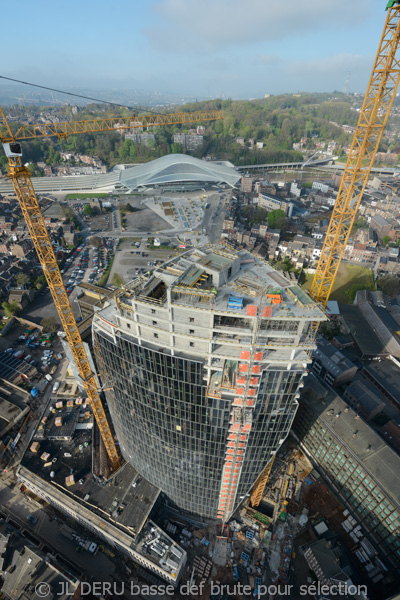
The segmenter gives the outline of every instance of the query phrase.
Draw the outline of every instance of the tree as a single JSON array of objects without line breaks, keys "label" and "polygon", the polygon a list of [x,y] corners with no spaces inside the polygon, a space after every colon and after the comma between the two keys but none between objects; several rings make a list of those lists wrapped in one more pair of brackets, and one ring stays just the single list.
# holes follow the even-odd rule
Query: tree
[{"label": "tree", "polygon": [[46,278],[44,274],[40,274],[34,281],[34,285],[36,289],[41,289],[43,285],[47,284],[46,283]]},{"label": "tree", "polygon": [[99,248],[101,244],[101,239],[97,236],[92,236],[90,239],[90,245],[94,247],[95,248]]},{"label": "tree", "polygon": [[47,317],[43,319],[42,319],[40,323],[43,329],[43,333],[54,333],[57,329],[57,323],[54,317]]},{"label": "tree", "polygon": [[4,311],[6,317],[10,318],[16,314],[21,310],[20,307],[16,301],[8,302],[7,303],[6,301],[2,303],[2,307]]},{"label": "tree", "polygon": [[383,241],[384,245],[387,245],[390,240],[390,237],[386,235],[386,236],[383,237]]},{"label": "tree", "polygon": [[83,209],[83,214],[87,216],[92,216],[94,215],[94,211],[91,205],[86,203]]},{"label": "tree", "polygon": [[270,228],[273,229],[277,228],[281,223],[282,225],[282,219],[286,218],[285,212],[281,209],[275,209],[277,210],[270,211],[268,214],[268,223]]},{"label": "tree", "polygon": [[377,286],[384,294],[394,298],[400,294],[400,280],[397,276],[393,275],[386,275],[377,279]]},{"label": "tree", "polygon": [[25,273],[22,272],[18,274],[16,278],[17,285],[24,288],[26,286],[30,283],[30,276]]}]

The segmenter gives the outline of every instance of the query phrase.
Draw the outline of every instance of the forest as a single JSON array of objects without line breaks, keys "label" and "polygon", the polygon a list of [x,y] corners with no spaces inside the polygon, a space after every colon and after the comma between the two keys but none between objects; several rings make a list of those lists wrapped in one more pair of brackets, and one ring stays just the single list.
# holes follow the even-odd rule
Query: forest
[{"label": "forest", "polygon": [[[224,114],[224,120],[204,123],[206,127],[203,145],[191,154],[199,158],[206,156],[232,161],[236,165],[295,161],[302,160],[302,153],[293,150],[293,144],[306,136],[308,148],[312,149],[316,140],[323,141],[334,140],[341,145],[349,144],[352,138],[339,125],[357,125],[358,113],[353,107],[354,99],[342,94],[305,94],[273,96],[268,98],[249,101],[219,100],[206,101],[175,107],[175,111],[192,111],[219,108]],[[110,168],[119,163],[131,163],[146,162],[170,153],[187,152],[181,145],[173,142],[174,133],[188,130],[187,125],[155,128],[156,142],[147,146],[126,140],[119,133],[87,134],[72,136],[65,140],[36,140],[24,142],[24,162],[33,163],[43,161],[50,165],[65,164],[60,155],[60,151],[70,151],[97,156]],[[72,115],[71,107],[53,109],[61,119],[89,119],[113,116],[127,116],[132,113],[127,109],[90,104],[79,110],[78,115]],[[248,149],[249,137],[264,144],[263,150]],[[236,137],[243,137],[246,142],[244,147],[234,141]],[[0,156],[0,169],[6,166],[5,156]],[[40,170],[32,166],[33,174],[39,174]]]}]

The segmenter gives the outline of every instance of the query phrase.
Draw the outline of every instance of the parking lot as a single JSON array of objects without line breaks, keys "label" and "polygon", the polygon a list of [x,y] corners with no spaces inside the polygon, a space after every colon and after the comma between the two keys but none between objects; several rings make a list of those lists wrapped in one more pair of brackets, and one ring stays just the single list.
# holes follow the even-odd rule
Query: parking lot
[{"label": "parking lot", "polygon": [[66,264],[62,272],[68,295],[71,294],[74,288],[82,282],[95,283],[103,276],[111,260],[114,250],[114,246],[118,246],[119,242],[109,238],[101,238],[101,242],[99,248],[87,247],[83,244],[78,247],[70,258],[66,260]]},{"label": "parking lot", "polygon": [[27,327],[22,327],[17,324],[4,341],[8,347],[4,351],[1,360],[1,365],[2,369],[8,368],[18,372],[19,364],[26,363],[31,365],[37,369],[38,374],[29,381],[34,385],[43,379],[45,384],[52,382],[58,370],[60,362],[63,358],[63,353],[60,338],[55,334],[45,334],[41,332],[39,328]]},{"label": "parking lot", "polygon": [[116,252],[113,264],[108,281],[109,286],[115,273],[121,276],[126,283],[130,281],[135,277],[146,273],[152,270],[169,258],[177,254],[172,249],[149,249],[147,239],[147,235],[139,241],[125,241],[121,247],[121,250]]}]

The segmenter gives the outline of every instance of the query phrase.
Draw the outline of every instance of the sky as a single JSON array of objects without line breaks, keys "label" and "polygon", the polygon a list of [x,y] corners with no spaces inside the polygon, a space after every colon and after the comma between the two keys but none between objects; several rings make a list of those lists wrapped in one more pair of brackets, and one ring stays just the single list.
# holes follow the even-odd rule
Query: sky
[{"label": "sky", "polygon": [[343,91],[349,72],[348,91],[361,93],[365,91],[384,25],[386,0],[107,0],[69,0],[65,3],[51,0],[20,0],[17,4],[8,1],[2,8],[2,51],[0,62],[0,75],[60,88],[82,87],[95,90],[132,89],[205,97],[258,98],[268,94],[296,93],[300,91],[319,92]]}]

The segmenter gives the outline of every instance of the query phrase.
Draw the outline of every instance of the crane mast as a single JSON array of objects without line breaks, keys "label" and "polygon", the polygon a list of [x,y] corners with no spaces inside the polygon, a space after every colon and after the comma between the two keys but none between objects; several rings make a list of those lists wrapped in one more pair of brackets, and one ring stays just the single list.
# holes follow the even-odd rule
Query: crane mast
[{"label": "crane mast", "polygon": [[55,304],[59,316],[74,358],[109,458],[112,471],[117,470],[122,461],[116,447],[98,390],[95,376],[92,371],[68,297],[44,220],[32,183],[30,172],[22,163],[22,149],[18,140],[54,136],[64,138],[71,134],[92,132],[115,131],[117,122],[118,129],[128,129],[150,125],[162,125],[172,123],[185,123],[223,118],[219,111],[199,111],[195,113],[179,113],[181,122],[177,115],[153,115],[149,117],[131,117],[124,119],[106,119],[87,121],[71,122],[46,125],[42,124],[19,128],[17,132],[13,134],[0,106],[0,138],[8,161],[10,177],[31,237]]},{"label": "crane mast", "polygon": [[[400,42],[400,0],[390,0],[387,5],[388,14],[360,115],[329,226],[310,293],[314,300],[326,306],[358,209],[387,121],[400,79],[400,60],[397,56]],[[255,484],[250,499],[251,507],[258,506],[263,496],[265,487],[269,478],[273,463],[272,459],[260,475]],[[312,322],[308,334],[311,339],[315,338],[320,323]]]},{"label": "crane mast", "polygon": [[398,54],[400,39],[400,8],[398,0],[390,0],[387,6],[388,13],[384,29],[356,129],[323,247],[310,292],[311,298],[325,306],[328,300],[364,191],[387,121],[400,79],[400,58]]}]

